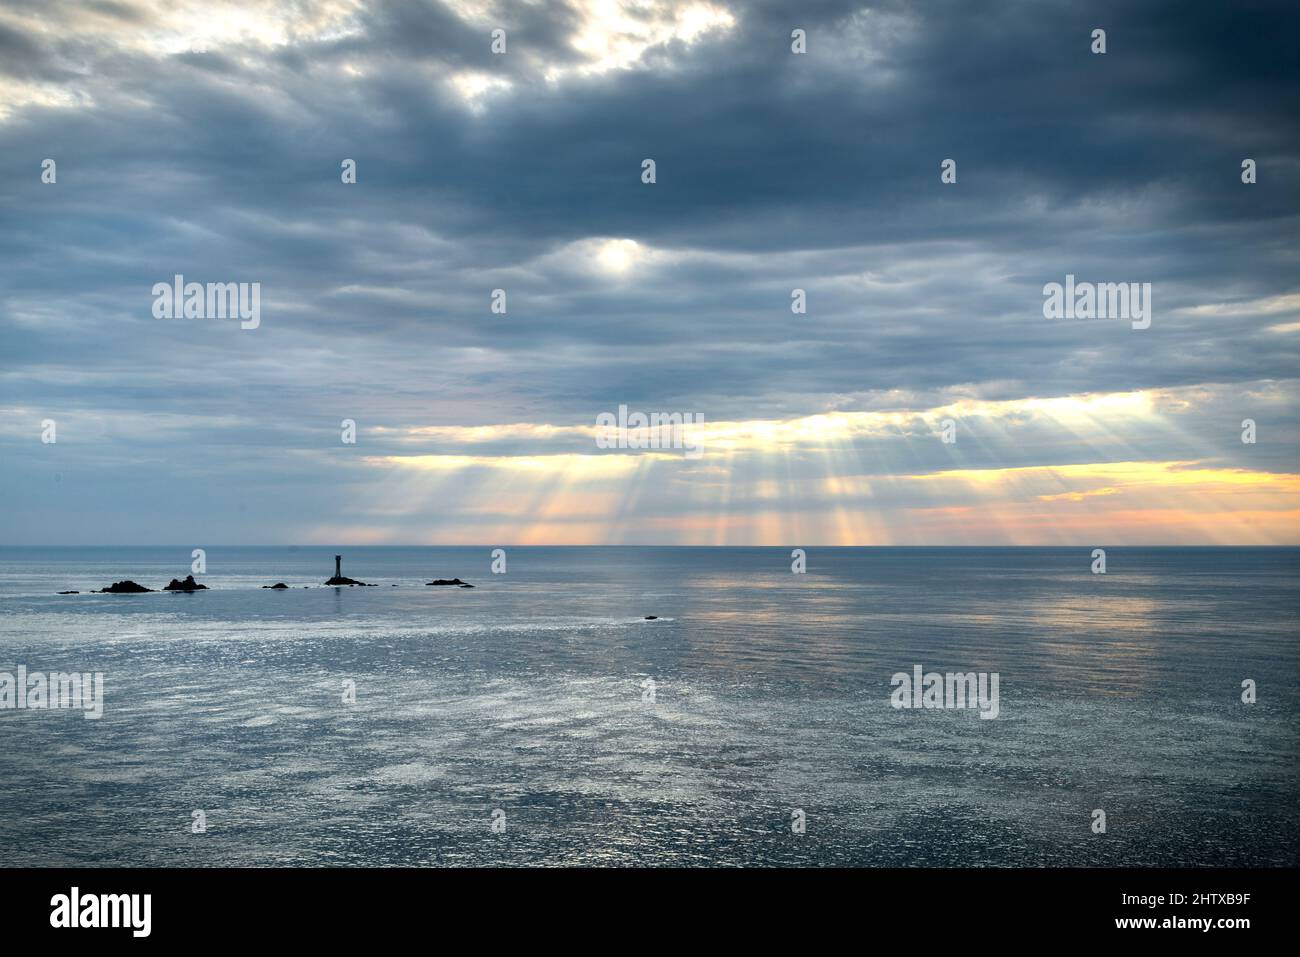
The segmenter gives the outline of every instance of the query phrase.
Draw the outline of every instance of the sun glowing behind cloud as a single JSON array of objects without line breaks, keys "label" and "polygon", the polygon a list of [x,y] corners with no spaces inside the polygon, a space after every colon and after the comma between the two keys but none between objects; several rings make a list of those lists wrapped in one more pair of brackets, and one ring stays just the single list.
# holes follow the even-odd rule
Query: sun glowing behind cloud
[{"label": "sun glowing behind cloud", "polygon": [[597,259],[602,269],[613,274],[620,275],[626,272],[638,259],[641,251],[639,244],[629,239],[615,239],[605,241],[601,246],[597,255]]}]

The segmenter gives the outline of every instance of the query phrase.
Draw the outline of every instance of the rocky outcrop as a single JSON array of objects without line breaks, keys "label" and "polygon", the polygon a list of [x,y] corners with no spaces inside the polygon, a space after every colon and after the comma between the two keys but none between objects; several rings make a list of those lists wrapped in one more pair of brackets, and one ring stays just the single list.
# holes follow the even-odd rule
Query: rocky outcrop
[{"label": "rocky outcrop", "polygon": [[79,591],[72,590],[70,591],[63,591],[57,593],[60,595],[66,595],[79,594]]},{"label": "rocky outcrop", "polygon": [[425,584],[429,586],[456,586],[468,588],[473,588],[474,586],[457,578],[449,580],[445,579],[436,579]]},{"label": "rocky outcrop", "polygon": [[289,586],[282,582],[275,583],[277,584],[266,586],[260,586],[264,589],[284,590],[288,588]]},{"label": "rocky outcrop", "polygon": [[125,594],[145,593],[155,591],[129,580],[123,580],[100,590],[101,593]]},{"label": "rocky outcrop", "polygon": [[200,590],[206,590],[207,586],[196,582],[192,574],[182,581],[173,578],[168,585],[163,588],[164,591],[177,591],[190,592]]}]

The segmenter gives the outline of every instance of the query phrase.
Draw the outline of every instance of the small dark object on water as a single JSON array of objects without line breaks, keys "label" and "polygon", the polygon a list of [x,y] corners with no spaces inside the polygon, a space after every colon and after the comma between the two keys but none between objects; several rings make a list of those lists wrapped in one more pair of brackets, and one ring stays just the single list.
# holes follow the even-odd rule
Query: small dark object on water
[{"label": "small dark object on water", "polygon": [[644,617],[644,620],[658,620],[658,616],[653,615],[649,615]]},{"label": "small dark object on water", "polygon": [[184,581],[180,581],[174,579],[162,590],[169,591],[179,591],[190,592],[198,590],[206,590],[207,586],[196,582],[193,575],[188,575]]},{"label": "small dark object on water", "polygon": [[457,578],[449,580],[445,579],[436,579],[425,584],[429,586],[450,586],[475,587]]},{"label": "small dark object on water", "polygon": [[116,594],[131,593],[143,593],[155,591],[129,580],[125,580],[120,582],[115,582],[112,586],[101,589],[100,593],[112,593]]},{"label": "small dark object on water", "polygon": [[284,582],[279,582],[275,584],[268,586],[260,586],[264,589],[282,590],[289,588]]},{"label": "small dark object on water", "polygon": [[79,594],[79,591],[62,591],[57,594],[64,595]]}]

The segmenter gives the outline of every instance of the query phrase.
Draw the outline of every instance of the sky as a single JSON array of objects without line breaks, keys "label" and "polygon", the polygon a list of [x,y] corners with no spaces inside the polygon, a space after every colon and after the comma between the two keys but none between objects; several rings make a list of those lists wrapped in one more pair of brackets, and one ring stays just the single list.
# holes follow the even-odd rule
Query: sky
[{"label": "sky", "polygon": [[[1300,6],[1292,2],[716,2],[221,2],[213,0],[3,0],[0,28],[0,544],[22,544],[1300,545],[1300,424],[1295,413],[1300,330],[1300,73],[1294,65]],[[1044,288],[1075,282],[1150,284],[1149,329],[1122,318],[1046,318]],[[258,283],[257,328],[226,317],[158,318],[158,283]],[[620,411],[690,415],[692,448],[606,448],[597,421]]]}]

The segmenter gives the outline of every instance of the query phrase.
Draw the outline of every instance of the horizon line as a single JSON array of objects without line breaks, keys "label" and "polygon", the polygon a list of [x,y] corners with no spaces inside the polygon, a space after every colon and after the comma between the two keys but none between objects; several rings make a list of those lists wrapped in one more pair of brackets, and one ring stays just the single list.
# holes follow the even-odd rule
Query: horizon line
[{"label": "horizon line", "polygon": [[570,549],[593,548],[734,549],[758,548],[777,549],[793,548],[842,549],[997,549],[1016,550],[1039,549],[1135,548],[1152,549],[1222,549],[1291,550],[1300,549],[1300,543],[1284,544],[1230,544],[1218,543],[1196,544],[1118,544],[1096,541],[1078,544],[835,544],[801,543],[713,545],[707,544],[622,543],[618,544],[520,544],[500,543],[462,544],[390,543],[380,544],[224,543],[195,545],[191,543],[123,544],[0,544],[0,548],[25,549],[57,548],[64,549],[118,548],[278,548],[311,549],[443,548],[474,549],[512,548],[519,549],[564,548]]}]

